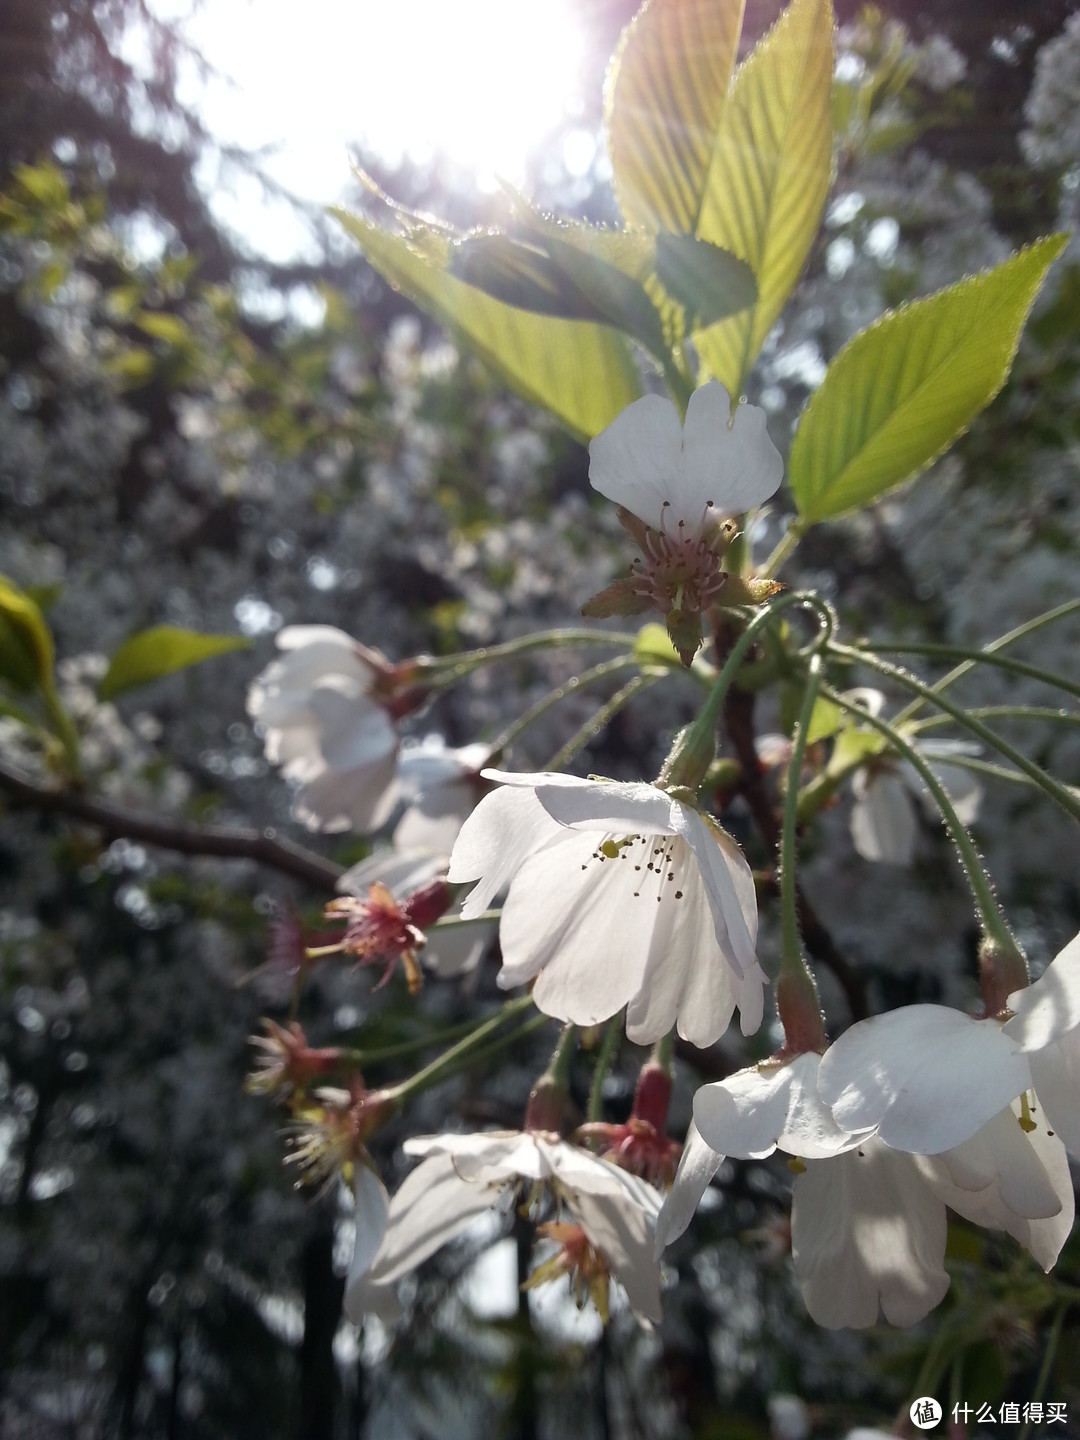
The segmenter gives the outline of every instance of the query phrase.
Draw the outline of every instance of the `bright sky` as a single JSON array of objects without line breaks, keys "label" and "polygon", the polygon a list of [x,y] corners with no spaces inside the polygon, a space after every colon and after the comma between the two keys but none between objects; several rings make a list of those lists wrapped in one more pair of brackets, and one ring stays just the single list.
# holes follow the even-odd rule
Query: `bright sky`
[{"label": "bright sky", "polygon": [[[359,142],[393,162],[406,157],[421,164],[442,158],[475,173],[478,186],[491,188],[497,175],[520,184],[527,156],[574,107],[583,43],[570,0],[287,0],[206,0],[184,27],[208,61],[234,84],[185,82],[182,94],[220,139],[250,148],[279,147],[264,166],[274,179],[302,198],[332,204],[349,183],[349,155]],[[303,246],[304,234],[283,210],[261,211],[258,186],[228,196],[207,176],[218,218],[256,241],[271,258],[284,259]],[[187,14],[191,0],[154,0],[154,10],[167,18]],[[592,154],[580,156],[582,172]]]}]

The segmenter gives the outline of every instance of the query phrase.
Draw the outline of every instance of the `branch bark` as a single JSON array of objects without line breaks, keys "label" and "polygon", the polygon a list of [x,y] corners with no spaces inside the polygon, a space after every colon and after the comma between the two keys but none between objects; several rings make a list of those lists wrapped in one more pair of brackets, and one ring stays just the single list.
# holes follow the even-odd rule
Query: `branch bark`
[{"label": "branch bark", "polygon": [[75,789],[64,789],[41,782],[0,761],[0,789],[17,805],[92,825],[110,839],[125,838],[188,855],[253,860],[269,868],[304,881],[318,889],[333,893],[343,869],[333,862],[279,836],[271,829],[263,830],[199,826],[183,822],[160,819],[95,799]]}]

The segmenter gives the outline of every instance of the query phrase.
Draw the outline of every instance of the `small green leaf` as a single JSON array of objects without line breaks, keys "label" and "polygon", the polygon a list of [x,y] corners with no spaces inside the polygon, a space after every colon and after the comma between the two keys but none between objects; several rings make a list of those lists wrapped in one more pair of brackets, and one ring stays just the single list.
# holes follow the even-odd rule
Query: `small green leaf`
[{"label": "small green leaf", "polygon": [[1025,248],[1003,264],[886,315],[841,349],[803,414],[791,448],[788,468],[791,488],[804,525],[860,509],[923,469],[963,433],[974,416],[995,397],[1007,377],[1023,326],[1048,268],[1067,243],[1065,235],[1052,235]]},{"label": "small green leaf", "polygon": [[716,136],[727,99],[742,26],[743,0],[648,0],[624,33],[610,69],[605,98],[605,119],[616,197],[628,223],[652,230],[696,235],[703,199],[709,188]]},{"label": "small green leaf", "polygon": [[69,198],[69,187],[62,171],[49,161],[39,165],[33,166],[22,164],[15,167],[15,178],[24,191],[45,208],[57,210],[66,204]]},{"label": "small green leaf", "polygon": [[744,310],[755,303],[758,297],[757,282],[749,265],[718,245],[689,236],[661,233],[656,236],[656,275],[668,295],[687,310],[694,319],[692,329],[707,326]]},{"label": "small green leaf", "polygon": [[527,399],[550,410],[577,437],[590,440],[642,393],[637,371],[628,342],[607,326],[529,313],[483,293],[448,272],[454,236],[446,230],[412,221],[400,211],[393,212],[407,226],[408,234],[391,233],[363,217],[338,210],[334,215],[357,241],[369,262],[384,278],[448,328],[461,344],[484,360],[502,380]]},{"label": "small green leaf", "polygon": [[832,175],[831,87],[833,66],[833,21],[830,0],[795,0],[738,70],[721,117],[696,235],[746,260],[757,278],[758,294],[756,305],[693,336],[695,348],[705,368],[737,397],[765,339],[797,281],[815,236]]},{"label": "small green leaf", "polygon": [[99,687],[99,698],[107,700],[136,687],[147,684],[220,654],[252,647],[249,639],[235,636],[204,634],[170,626],[158,626],[140,632],[127,641],[113,654],[106,674]]},{"label": "small green leaf", "polygon": [[54,649],[51,633],[39,607],[30,596],[12,582],[0,575],[0,675],[19,691],[26,692],[36,689],[51,690],[53,679]]},{"label": "small green leaf", "polygon": [[135,323],[144,333],[177,349],[184,349],[190,347],[192,340],[191,332],[183,320],[176,316],[162,311],[144,311],[135,317]]},{"label": "small green leaf", "polygon": [[107,372],[121,382],[133,386],[138,386],[150,378],[156,367],[155,359],[151,351],[145,347],[133,346],[117,350],[104,361]]}]

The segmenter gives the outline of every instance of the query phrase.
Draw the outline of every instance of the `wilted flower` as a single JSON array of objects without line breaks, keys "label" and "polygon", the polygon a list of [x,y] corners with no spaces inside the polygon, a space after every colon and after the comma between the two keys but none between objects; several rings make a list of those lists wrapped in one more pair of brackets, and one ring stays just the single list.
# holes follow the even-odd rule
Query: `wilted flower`
[{"label": "wilted flower", "polygon": [[771,582],[746,582],[722,570],[725,552],[737,533],[732,519],[766,500],[780,485],[784,462],[768,436],[764,411],[745,403],[732,407],[725,387],[715,380],[692,393],[683,423],[670,400],[648,395],[629,405],[590,445],[590,480],[592,487],[619,506],[619,519],[642,553],[628,578],[615,582],[582,608],[591,616],[630,615],[654,609],[665,615],[669,634],[684,663],[689,665],[702,641],[701,615],[722,597],[740,605],[764,599],[778,587]]},{"label": "wilted flower", "polygon": [[540,1270],[544,1280],[568,1273],[579,1292],[607,1302],[607,1278],[612,1275],[624,1285],[634,1311],[649,1319],[660,1319],[659,1270],[653,1256],[652,1227],[661,1197],[635,1177],[551,1135],[535,1132],[497,1132],[471,1135],[444,1135],[406,1141],[405,1152],[425,1157],[422,1164],[408,1176],[391,1201],[385,1236],[372,1264],[353,1263],[346,1284],[345,1313],[356,1322],[368,1311],[390,1317],[397,1313],[396,1283],[465,1229],[476,1216],[515,1199],[523,1188],[533,1204],[545,1199],[572,1218],[567,1222],[557,1218],[547,1236],[561,1244],[560,1254]]},{"label": "wilted flower", "polygon": [[329,920],[345,920],[345,932],[335,944],[324,948],[325,953],[341,953],[353,957],[362,965],[384,963],[386,968],[380,984],[385,984],[400,957],[412,994],[420,990],[422,982],[417,956],[426,943],[425,929],[442,916],[449,907],[452,897],[446,881],[440,878],[432,880],[399,902],[385,884],[377,881],[371,884],[366,897],[344,895],[328,903],[325,914]]},{"label": "wilted flower", "polygon": [[483,773],[502,787],[482,800],[462,829],[452,856],[449,878],[455,882],[478,880],[461,910],[465,918],[482,913],[502,887],[510,885],[500,920],[503,989],[536,980],[532,996],[542,1012],[575,1024],[595,1025],[627,1006],[627,1035],[635,1043],[651,1043],[677,1026],[679,1034],[698,1046],[710,1045],[723,1033],[737,1004],[744,1034],[756,1031],[762,1017],[764,976],[756,960],[757,907],[751,870],[735,842],[711,819],[651,784],[589,781],[557,774],[513,775],[489,769]]},{"label": "wilted flower", "polygon": [[262,1021],[265,1035],[250,1037],[249,1042],[255,1050],[254,1068],[246,1077],[245,1088],[250,1094],[267,1095],[275,1094],[285,1098],[308,1088],[312,1080],[332,1072],[340,1063],[341,1051],[336,1048],[311,1049],[302,1028],[296,1021],[284,1027],[265,1017]]},{"label": "wilted flower", "polygon": [[642,1176],[658,1187],[666,1188],[671,1185],[682,1149],[681,1144],[669,1138],[666,1132],[667,1120],[672,1084],[669,1073],[659,1064],[649,1062],[640,1072],[631,1113],[626,1122],[619,1124],[592,1122],[579,1126],[576,1138],[599,1143],[601,1157]]}]

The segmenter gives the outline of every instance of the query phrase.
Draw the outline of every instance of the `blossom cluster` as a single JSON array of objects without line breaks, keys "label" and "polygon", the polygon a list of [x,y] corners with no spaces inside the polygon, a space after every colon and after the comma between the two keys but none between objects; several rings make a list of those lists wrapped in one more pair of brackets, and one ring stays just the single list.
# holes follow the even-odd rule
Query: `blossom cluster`
[{"label": "blossom cluster", "polygon": [[[501,989],[530,988],[532,1006],[574,1031],[618,1019],[630,1041],[656,1047],[625,1126],[591,1122],[562,1139],[566,1072],[558,1057],[536,1087],[521,1131],[411,1138],[404,1150],[421,1162],[390,1198],[367,1145],[376,1128],[411,1097],[410,1083],[370,1092],[356,1072],[347,1091],[311,1087],[344,1060],[340,1052],[310,1049],[299,1027],[268,1026],[253,1087],[288,1099],[297,1129],[293,1156],[318,1177],[352,1175],[357,1233],[345,1297],[348,1315],[396,1315],[402,1278],[486,1211],[520,1205],[553,1251],[529,1283],[564,1276],[607,1317],[612,1278],[644,1321],[660,1318],[661,1251],[683,1233],[724,1158],[761,1161],[779,1151],[794,1170],[791,1229],[793,1268],[810,1315],[825,1327],[916,1323],[944,1298],[947,1212],[1012,1237],[1049,1271],[1072,1227],[1074,1202],[1067,1151],[1080,1156],[1080,936],[1031,987],[1005,963],[982,1018],[937,1005],[917,1005],[859,1021],[827,1046],[813,981],[786,950],[776,1002],[787,1037],[777,1055],[698,1090],[683,1153],[666,1135],[672,1037],[705,1049],[725,1034],[737,1009],[743,1036],[755,1035],[764,1020],[768,982],[758,955],[758,887],[744,852],[700,798],[716,738],[684,731],[655,782],[501,770],[496,746],[401,740],[400,721],[422,710],[440,683],[437,661],[397,664],[327,627],[290,627],[278,639],[284,655],[255,681],[248,700],[269,756],[294,785],[294,817],[312,829],[377,831],[398,815],[389,842],[347,873],[326,918],[345,927],[318,941],[294,931],[292,975],[333,954],[382,967],[385,984],[399,960],[414,994],[421,988],[420,956],[443,978],[473,969],[498,925]],[[692,394],[683,425],[670,403],[646,396],[592,442],[590,475],[642,552],[628,578],[615,581],[584,607],[594,616],[660,611],[681,664],[693,665],[707,623],[728,605],[745,615],[775,591],[725,567],[740,515],[774,493],[782,468],[760,410],[739,405],[714,381]],[[946,799],[954,826],[973,818],[981,793],[962,763],[979,748],[959,742],[904,741],[906,761],[855,736],[853,843],[867,860],[910,862],[918,823],[909,797]],[[883,712],[879,691],[841,694],[852,725]],[[792,746],[771,742],[760,754],[788,760]]]}]

